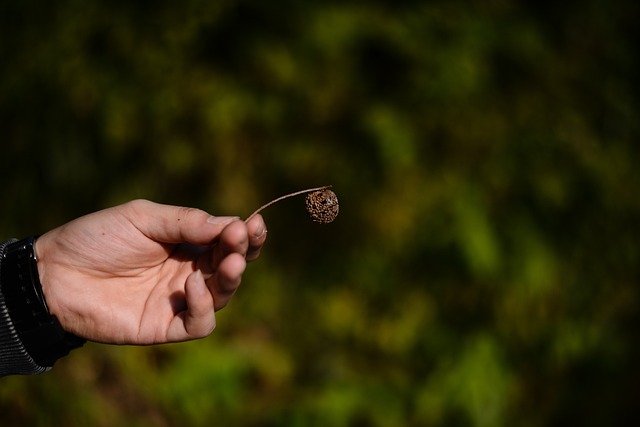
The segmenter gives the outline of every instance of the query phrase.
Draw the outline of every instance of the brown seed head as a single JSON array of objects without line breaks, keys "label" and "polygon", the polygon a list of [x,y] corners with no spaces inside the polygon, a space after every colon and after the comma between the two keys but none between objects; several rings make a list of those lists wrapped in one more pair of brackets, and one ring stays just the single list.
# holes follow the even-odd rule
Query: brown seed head
[{"label": "brown seed head", "polygon": [[306,196],[306,208],[309,213],[312,220],[319,223],[324,224],[330,223],[338,216],[339,210],[339,205],[337,196],[333,191],[326,189],[323,190],[315,191]]}]

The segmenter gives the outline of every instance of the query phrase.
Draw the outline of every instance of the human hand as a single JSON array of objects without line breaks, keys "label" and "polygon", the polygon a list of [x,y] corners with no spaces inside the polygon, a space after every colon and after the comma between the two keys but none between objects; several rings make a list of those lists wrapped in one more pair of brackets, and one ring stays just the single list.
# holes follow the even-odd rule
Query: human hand
[{"label": "human hand", "polygon": [[247,262],[257,258],[266,239],[266,227],[261,216],[256,216],[246,223],[235,217],[214,217],[199,209],[162,205],[144,200],[138,200],[81,217],[43,235],[35,241],[39,273],[45,297],[51,313],[56,316],[66,331],[93,341],[118,344],[151,344],[182,341],[206,337],[216,326],[215,311],[225,307],[238,287]]}]

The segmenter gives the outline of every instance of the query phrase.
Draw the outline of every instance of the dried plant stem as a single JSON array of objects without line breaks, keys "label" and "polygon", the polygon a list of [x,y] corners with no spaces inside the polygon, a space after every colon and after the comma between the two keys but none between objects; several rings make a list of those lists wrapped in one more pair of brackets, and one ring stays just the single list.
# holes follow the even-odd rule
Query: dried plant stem
[{"label": "dried plant stem", "polygon": [[287,198],[296,196],[298,195],[315,191],[320,191],[331,187],[333,186],[330,185],[314,188],[303,190],[292,193],[287,194],[277,198],[263,205],[250,215],[245,221],[245,223],[249,222],[254,216],[267,207],[277,202]]}]

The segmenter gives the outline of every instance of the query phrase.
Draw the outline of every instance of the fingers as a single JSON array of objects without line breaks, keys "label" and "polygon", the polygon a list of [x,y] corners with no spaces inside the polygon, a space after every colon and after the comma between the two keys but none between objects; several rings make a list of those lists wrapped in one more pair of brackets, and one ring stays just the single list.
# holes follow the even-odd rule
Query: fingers
[{"label": "fingers", "polygon": [[215,310],[220,310],[226,306],[240,284],[242,275],[246,267],[246,256],[249,246],[249,238],[246,225],[241,221],[236,221],[225,227],[221,234],[217,244],[213,249],[210,256],[212,275],[207,281],[209,287],[213,296]]},{"label": "fingers", "polygon": [[225,307],[233,296],[241,283],[242,276],[246,267],[246,260],[240,253],[233,253],[224,258],[220,264],[215,276],[211,280],[210,288],[212,292],[215,311],[219,310]]},{"label": "fingers", "polygon": [[211,258],[212,270],[216,271],[224,258],[233,253],[237,253],[245,257],[249,247],[249,239],[247,227],[243,222],[238,220],[227,225],[222,231],[217,242],[212,251]]},{"label": "fingers", "polygon": [[188,243],[199,247],[196,263],[196,271],[188,276],[185,283],[185,295],[186,309],[176,314],[170,323],[166,338],[173,342],[204,337],[211,333],[215,326],[215,311],[224,308],[239,287],[247,262],[257,259],[266,240],[266,226],[262,217],[258,214],[247,223],[236,217],[214,217],[199,209],[158,204],[144,200],[136,200],[116,208],[125,220],[151,240],[163,243]]},{"label": "fingers", "polygon": [[253,261],[258,257],[267,237],[266,226],[261,216],[257,215],[247,224],[241,221],[234,221],[226,226],[220,235],[217,244],[213,249],[211,261],[215,272],[217,265],[227,256],[232,253],[238,253],[245,257],[247,261]]},{"label": "fingers", "polygon": [[258,214],[251,219],[247,224],[249,239],[249,246],[246,255],[247,261],[252,261],[258,258],[261,250],[266,241],[267,235],[267,229],[262,216]]},{"label": "fingers", "polygon": [[257,258],[266,239],[266,227],[261,216],[255,216],[248,225],[241,221],[236,221],[227,225],[220,235],[217,245],[213,249],[210,257],[212,276],[207,282],[213,295],[215,309],[219,310],[225,307],[241,283],[241,279],[246,267],[247,262]]},{"label": "fingers", "polygon": [[180,243],[185,242],[198,245],[208,245],[221,234],[226,225],[238,220],[239,217],[213,216],[199,209],[159,204],[145,200],[135,200],[119,207],[123,211],[126,218],[132,222],[135,227],[152,240],[165,243]]},{"label": "fingers", "polygon": [[175,342],[206,337],[215,329],[216,322],[213,297],[206,284],[201,270],[197,270],[189,275],[185,284],[185,297],[187,309],[177,314],[170,324],[166,339],[171,342]]}]

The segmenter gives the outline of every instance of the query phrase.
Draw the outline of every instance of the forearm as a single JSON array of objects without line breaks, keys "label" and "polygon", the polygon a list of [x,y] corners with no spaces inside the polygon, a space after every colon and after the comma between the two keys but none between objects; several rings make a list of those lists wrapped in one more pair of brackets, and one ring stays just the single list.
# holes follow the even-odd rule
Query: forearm
[{"label": "forearm", "polygon": [[[26,375],[41,373],[51,368],[38,365],[29,355],[20,339],[11,319],[5,303],[5,299],[2,290],[2,284],[0,281],[0,376],[20,374]],[[16,240],[11,240],[0,244],[0,272],[2,268],[2,261],[6,245]]]}]

